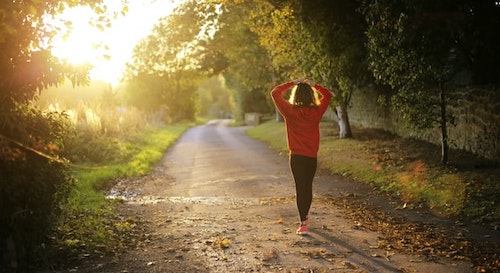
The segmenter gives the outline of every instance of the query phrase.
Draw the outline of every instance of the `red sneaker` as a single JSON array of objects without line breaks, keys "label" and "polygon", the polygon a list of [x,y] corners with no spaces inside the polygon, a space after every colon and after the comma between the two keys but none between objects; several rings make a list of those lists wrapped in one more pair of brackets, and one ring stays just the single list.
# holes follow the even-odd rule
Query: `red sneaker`
[{"label": "red sneaker", "polygon": [[307,235],[308,233],[308,229],[307,225],[301,225],[297,231],[296,230],[296,234],[301,235]]},{"label": "red sneaker", "polygon": [[301,235],[307,235],[308,233],[308,229],[309,219],[307,216],[306,219],[303,223],[302,221],[301,224],[299,228],[296,232],[296,234]]}]

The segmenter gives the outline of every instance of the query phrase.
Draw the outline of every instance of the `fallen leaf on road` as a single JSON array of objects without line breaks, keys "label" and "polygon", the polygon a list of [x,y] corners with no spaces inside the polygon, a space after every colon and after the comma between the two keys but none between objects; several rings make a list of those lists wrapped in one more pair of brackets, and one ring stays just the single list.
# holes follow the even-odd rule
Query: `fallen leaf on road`
[{"label": "fallen leaf on road", "polygon": [[270,250],[263,253],[262,260],[263,261],[269,261],[277,258],[278,257],[277,252],[278,251],[274,248]]},{"label": "fallen leaf on road", "polygon": [[226,238],[224,239],[218,236],[216,240],[212,242],[212,247],[217,248],[215,247],[222,248],[228,248],[231,244],[231,240]]}]

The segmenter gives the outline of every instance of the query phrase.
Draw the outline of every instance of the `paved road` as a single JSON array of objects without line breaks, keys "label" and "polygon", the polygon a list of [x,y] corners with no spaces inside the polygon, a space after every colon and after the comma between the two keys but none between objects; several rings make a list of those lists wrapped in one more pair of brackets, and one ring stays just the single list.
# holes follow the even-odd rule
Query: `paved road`
[{"label": "paved road", "polygon": [[185,133],[166,155],[163,164],[167,169],[166,173],[174,178],[171,188],[165,189],[165,195],[169,196],[173,194],[185,197],[226,197],[238,198],[255,197],[288,196],[293,194],[293,189],[288,175],[289,169],[286,161],[259,141],[247,137],[243,127],[228,127],[230,120],[215,120],[204,125],[192,128]]},{"label": "paved road", "polygon": [[287,155],[279,155],[264,144],[248,137],[245,132],[245,127],[229,127],[230,120],[216,120],[190,129],[169,149],[160,165],[149,175],[135,180],[125,181],[118,186],[125,195],[126,199],[123,218],[133,217],[140,220],[143,230],[135,247],[117,259],[104,259],[77,271],[82,273],[97,272],[186,272],[337,272],[355,273],[368,272],[443,272],[458,273],[473,272],[469,262],[445,259],[429,261],[422,257],[406,254],[380,247],[381,234],[368,230],[347,216],[349,210],[335,202],[333,197],[345,197],[353,202],[364,202],[369,200],[383,207],[390,206],[383,197],[377,197],[368,186],[318,172],[315,181],[314,198],[310,216],[310,236],[298,236],[294,232],[298,224],[298,219],[294,196],[294,187],[289,171]]},{"label": "paved road", "polygon": [[[311,235],[303,237],[293,234],[298,223],[294,197],[294,188],[289,171],[287,155],[279,155],[264,144],[248,137],[245,132],[246,127],[229,127],[230,120],[216,120],[188,130],[167,153],[158,169],[139,189],[140,194],[129,203],[142,205],[142,215],[151,215],[156,235],[169,234],[170,244],[181,241],[183,246],[182,256],[197,260],[196,270],[211,272],[433,272],[473,272],[468,262],[445,260],[430,262],[418,257],[377,248],[381,235],[356,226],[352,221],[344,217],[345,212],[338,206],[332,205],[328,196],[333,196],[370,193],[370,187],[319,173],[315,181],[315,197],[311,213]],[[168,264],[156,261],[150,272],[161,272],[168,269]],[[178,253],[178,248],[168,250]]]}]

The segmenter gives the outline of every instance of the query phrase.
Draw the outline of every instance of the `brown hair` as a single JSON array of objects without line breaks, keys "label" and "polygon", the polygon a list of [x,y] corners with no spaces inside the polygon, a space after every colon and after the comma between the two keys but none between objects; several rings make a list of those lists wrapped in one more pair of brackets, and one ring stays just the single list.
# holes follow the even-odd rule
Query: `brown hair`
[{"label": "brown hair", "polygon": [[309,84],[305,83],[298,83],[292,90],[292,92],[289,101],[294,107],[317,107],[319,104],[319,99],[317,94],[314,90]]}]

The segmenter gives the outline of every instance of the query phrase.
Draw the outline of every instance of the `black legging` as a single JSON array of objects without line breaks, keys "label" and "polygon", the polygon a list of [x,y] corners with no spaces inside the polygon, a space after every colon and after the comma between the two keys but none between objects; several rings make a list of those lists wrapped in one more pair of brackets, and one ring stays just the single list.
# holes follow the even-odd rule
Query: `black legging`
[{"label": "black legging", "polygon": [[293,177],[295,182],[296,188],[296,201],[301,221],[305,221],[309,212],[311,206],[313,194],[312,191],[312,184],[315,174],[317,167],[317,158],[313,158],[299,155],[290,155],[290,166]]}]

